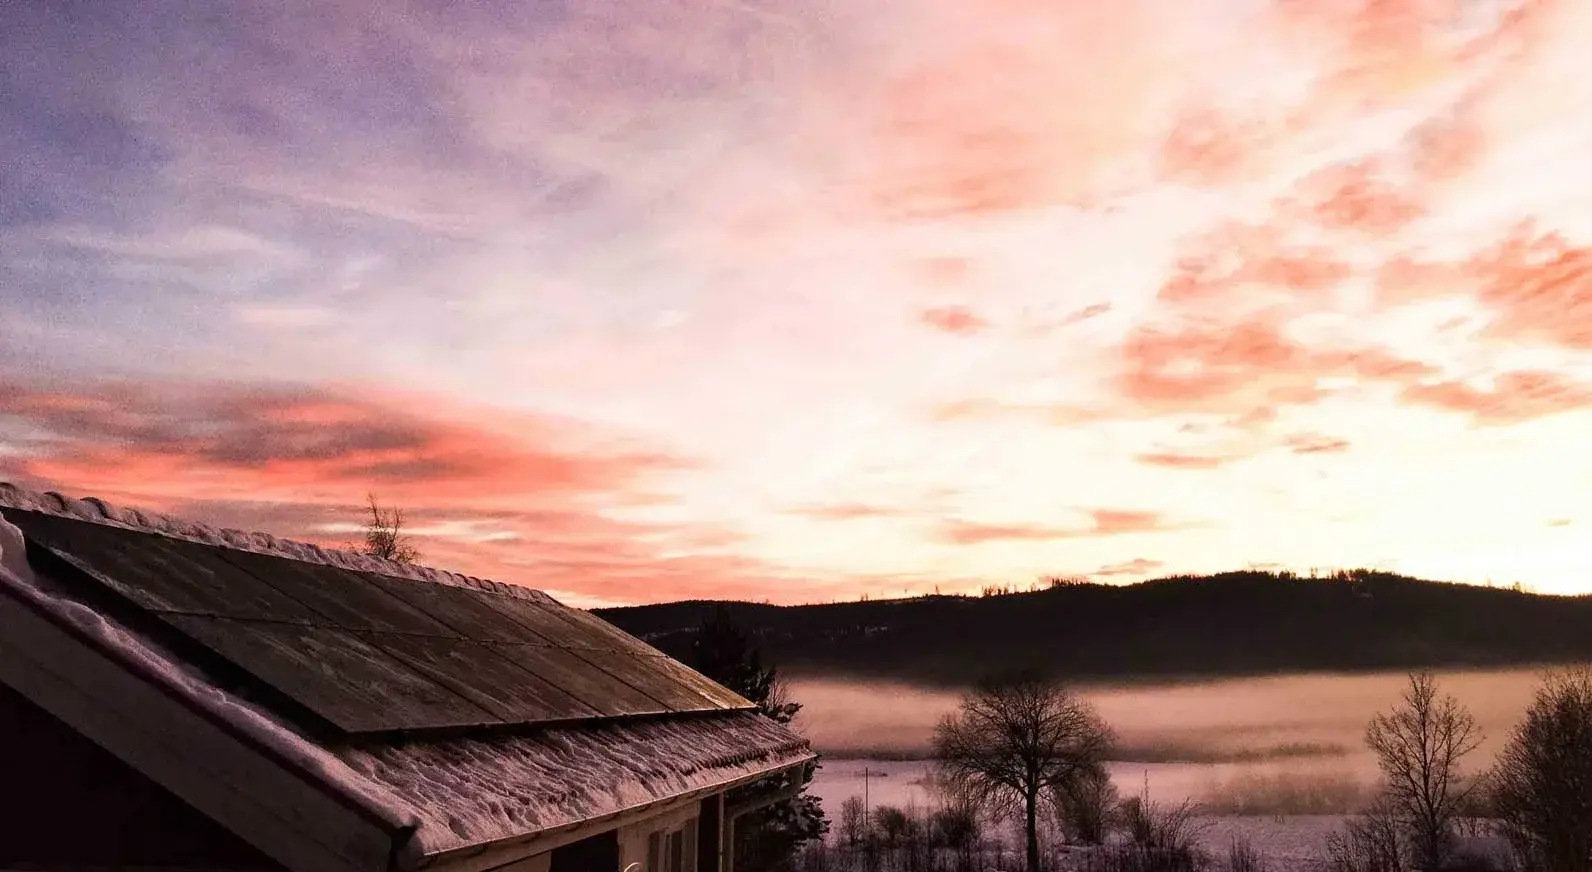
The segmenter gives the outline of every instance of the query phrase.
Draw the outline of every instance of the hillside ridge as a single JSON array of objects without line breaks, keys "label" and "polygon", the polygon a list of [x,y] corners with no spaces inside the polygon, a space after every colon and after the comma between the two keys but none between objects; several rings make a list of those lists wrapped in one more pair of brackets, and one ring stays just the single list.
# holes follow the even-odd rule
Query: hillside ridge
[{"label": "hillside ridge", "polygon": [[1511,589],[1426,580],[1371,570],[1354,570],[1320,578],[1256,571],[1159,578],[1125,586],[1061,580],[1048,589],[980,596],[928,595],[914,598],[790,606],[701,600],[598,610],[599,615],[677,657],[685,653],[703,616],[723,604],[788,675],[819,675],[959,685],[1005,669],[1038,667],[1073,679],[1273,674],[1286,672],[1367,671],[1421,667],[1495,667],[1592,661],[1592,596],[1552,596]]}]

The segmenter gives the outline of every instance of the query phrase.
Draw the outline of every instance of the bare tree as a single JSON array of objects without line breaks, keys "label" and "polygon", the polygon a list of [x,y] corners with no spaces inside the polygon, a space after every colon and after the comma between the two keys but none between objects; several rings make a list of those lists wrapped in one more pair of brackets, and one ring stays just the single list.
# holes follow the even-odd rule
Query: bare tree
[{"label": "bare tree", "polygon": [[846,847],[854,848],[866,838],[866,811],[862,798],[853,796],[846,799],[842,804],[840,812],[840,833],[842,842]]},{"label": "bare tree", "polygon": [[1375,755],[1384,778],[1383,791],[1387,808],[1402,827],[1410,843],[1413,865],[1423,872],[1439,869],[1451,844],[1457,809],[1466,801],[1476,782],[1464,780],[1460,768],[1461,760],[1477,748],[1483,737],[1472,714],[1452,696],[1439,695],[1434,675],[1424,671],[1410,674],[1409,685],[1397,707],[1372,719],[1366,731],[1366,742]]},{"label": "bare tree", "polygon": [[420,553],[408,536],[403,534],[404,517],[401,508],[384,509],[378,502],[375,493],[367,496],[370,515],[364,529],[365,540],[359,551],[365,555],[401,563],[413,563],[419,559]]},{"label": "bare tree", "polygon": [[1038,826],[1040,801],[1049,799],[1055,791],[1104,762],[1113,744],[1113,733],[1091,706],[1057,683],[1033,674],[985,683],[964,698],[957,712],[943,719],[936,729],[933,743],[942,777],[987,807],[1020,809],[1023,816],[1028,872],[1039,870]]},{"label": "bare tree", "polygon": [[1497,759],[1491,778],[1496,811],[1502,823],[1502,830],[1528,868],[1545,872],[1587,872],[1592,869],[1592,670],[1584,668],[1548,675],[1537,691],[1525,719],[1515,730]]}]

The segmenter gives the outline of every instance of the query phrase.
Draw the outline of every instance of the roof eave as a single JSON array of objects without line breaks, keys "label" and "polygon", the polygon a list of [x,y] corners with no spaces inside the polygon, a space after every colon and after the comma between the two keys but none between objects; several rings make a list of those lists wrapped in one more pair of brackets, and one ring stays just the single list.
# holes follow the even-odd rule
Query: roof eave
[{"label": "roof eave", "polygon": [[481,872],[544,853],[591,836],[624,826],[631,822],[649,817],[667,808],[700,800],[705,797],[807,765],[817,760],[817,754],[808,749],[798,757],[786,760],[759,772],[737,776],[672,796],[630,806],[600,817],[574,822],[560,827],[530,832],[500,839],[461,846],[430,854],[409,854],[406,858],[417,865],[399,867],[399,872],[422,870],[429,872]]}]

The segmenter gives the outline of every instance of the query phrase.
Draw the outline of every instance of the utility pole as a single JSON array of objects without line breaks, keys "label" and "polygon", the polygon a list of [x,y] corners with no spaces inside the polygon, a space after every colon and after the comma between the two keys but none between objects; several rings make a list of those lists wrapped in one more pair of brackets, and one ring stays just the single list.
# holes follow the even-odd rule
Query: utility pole
[{"label": "utility pole", "polygon": [[873,772],[869,767],[865,766],[862,775],[864,779],[864,804],[863,819],[864,831],[868,829],[869,817],[871,814],[871,807],[869,795],[870,785],[870,777],[877,775],[882,775],[885,773],[877,772]]}]

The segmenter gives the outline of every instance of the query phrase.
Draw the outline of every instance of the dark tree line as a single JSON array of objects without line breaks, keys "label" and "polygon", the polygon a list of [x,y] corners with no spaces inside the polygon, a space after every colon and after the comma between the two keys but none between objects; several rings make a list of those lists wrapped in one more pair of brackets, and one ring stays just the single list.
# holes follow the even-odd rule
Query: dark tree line
[{"label": "dark tree line", "polygon": [[[1070,678],[1269,674],[1300,671],[1402,671],[1420,668],[1509,666],[1592,661],[1592,597],[1547,597],[1495,588],[1422,581],[1380,572],[1316,579],[1260,572],[1237,572],[1208,577],[1166,579],[1125,586],[1063,584],[1035,592],[985,598],[947,596],[785,607],[748,603],[723,604],[766,654],[777,658],[784,673],[899,680],[965,688],[981,680],[993,662],[1012,669],[1039,668]],[[695,602],[601,610],[602,617],[679,657],[689,647],[692,628],[720,604]]]}]

